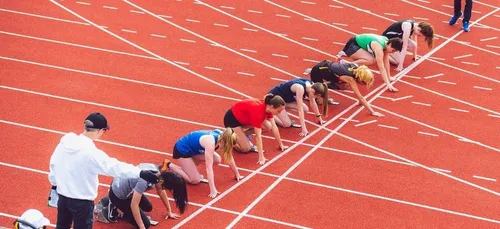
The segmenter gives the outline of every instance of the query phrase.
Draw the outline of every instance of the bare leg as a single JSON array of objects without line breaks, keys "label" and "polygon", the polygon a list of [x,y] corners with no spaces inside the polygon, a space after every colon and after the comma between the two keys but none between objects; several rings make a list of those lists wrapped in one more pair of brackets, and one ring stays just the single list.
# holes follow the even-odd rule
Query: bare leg
[{"label": "bare leg", "polygon": [[169,169],[170,169],[180,175],[186,182],[191,183],[190,180],[191,182],[191,180],[185,171],[179,166],[173,163],[170,163]]},{"label": "bare leg", "polygon": [[368,65],[366,66],[372,65],[376,63],[376,60],[374,56],[367,51],[363,49],[360,49],[357,51],[349,57],[349,58],[353,60],[353,62],[359,65]]},{"label": "bare leg", "polygon": [[[237,143],[234,148],[238,151],[242,153],[246,153],[250,151],[251,147],[250,143],[247,138],[247,133],[244,132],[247,132],[243,130],[242,127],[237,127],[233,128],[234,131],[237,135]],[[253,128],[251,128],[252,133],[253,132]]]},{"label": "bare leg", "polygon": [[187,179],[183,177],[185,179],[187,183],[194,184],[199,184],[201,179],[200,173],[199,173],[194,161],[190,158],[179,158],[177,161],[184,172],[187,176]]},{"label": "bare leg", "polygon": [[[291,127],[292,122],[286,110],[287,109],[283,109],[280,113],[274,116],[274,119],[277,125],[284,127]],[[288,107],[288,104],[287,105]]]}]

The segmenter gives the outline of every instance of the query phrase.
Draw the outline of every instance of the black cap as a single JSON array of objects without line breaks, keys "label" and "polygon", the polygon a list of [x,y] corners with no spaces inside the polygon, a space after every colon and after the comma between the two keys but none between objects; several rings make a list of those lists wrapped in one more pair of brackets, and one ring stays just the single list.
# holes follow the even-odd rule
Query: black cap
[{"label": "black cap", "polygon": [[92,113],[85,119],[84,123],[86,128],[101,129],[109,130],[110,128],[107,122],[107,119],[100,113]]}]

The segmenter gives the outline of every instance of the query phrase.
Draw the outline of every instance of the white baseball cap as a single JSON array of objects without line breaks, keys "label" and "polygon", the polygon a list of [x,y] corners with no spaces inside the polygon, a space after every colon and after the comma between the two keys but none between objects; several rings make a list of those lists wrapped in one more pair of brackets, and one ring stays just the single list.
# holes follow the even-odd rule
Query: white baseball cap
[{"label": "white baseball cap", "polygon": [[[43,214],[38,210],[34,209],[30,209],[26,211],[25,211],[19,219],[27,222],[31,224],[37,228],[41,228],[50,224],[50,220],[43,216]],[[28,225],[24,225],[24,224],[20,222],[19,225],[19,229],[27,229],[32,227]]]}]

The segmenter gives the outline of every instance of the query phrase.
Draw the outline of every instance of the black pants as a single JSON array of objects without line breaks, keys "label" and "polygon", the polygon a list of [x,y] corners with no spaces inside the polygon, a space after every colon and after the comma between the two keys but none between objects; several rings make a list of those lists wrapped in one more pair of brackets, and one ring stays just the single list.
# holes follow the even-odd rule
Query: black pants
[{"label": "black pants", "polygon": [[[465,22],[469,22],[471,17],[472,8],[473,2],[473,0],[465,0],[464,13],[463,17],[464,15],[463,21]],[[461,6],[462,0],[454,0],[454,15],[459,15],[461,11]]]},{"label": "black pants", "polygon": [[[134,218],[132,213],[131,206],[132,198],[123,200],[118,198],[113,192],[111,188],[110,187],[109,196],[110,200],[113,204],[114,205],[124,213],[123,218],[125,219],[132,224],[135,228],[139,228],[139,227]],[[139,209],[142,220],[145,227],[145,228],[149,228],[151,224],[149,220],[144,212],[151,212],[152,210],[152,205],[151,203],[145,195],[142,195],[141,199],[139,203]]]},{"label": "black pants", "polygon": [[92,229],[94,218],[93,212],[94,208],[94,202],[89,200],[81,200],[69,198],[59,194],[58,206],[57,221],[56,229],[67,229],[71,228],[71,224],[74,223],[73,228],[76,229]]}]

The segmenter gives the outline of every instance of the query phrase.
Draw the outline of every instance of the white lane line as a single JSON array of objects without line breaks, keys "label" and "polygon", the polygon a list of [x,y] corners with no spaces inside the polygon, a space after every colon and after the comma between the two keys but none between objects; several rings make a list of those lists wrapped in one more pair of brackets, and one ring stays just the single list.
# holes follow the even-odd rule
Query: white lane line
[{"label": "white lane line", "polygon": [[278,17],[289,18],[290,18],[292,17],[288,15],[278,14],[274,14]]},{"label": "white lane line", "polygon": [[479,64],[477,63],[467,62],[463,61],[460,63],[471,65],[479,66]]},{"label": "white lane line", "polygon": [[104,6],[102,7],[106,9],[117,10],[117,7],[107,6]]},{"label": "white lane line", "polygon": [[446,170],[437,168],[432,168],[434,169],[442,172],[451,173],[451,171],[450,170]]},{"label": "white lane line", "polygon": [[315,2],[301,1],[301,3],[306,4],[315,5],[316,3]]},{"label": "white lane line", "polygon": [[379,98],[388,100],[393,101],[394,101],[394,99],[389,97],[383,96],[379,96]]},{"label": "white lane line", "polygon": [[340,45],[344,46],[346,44],[341,42],[334,42],[336,41],[332,42],[332,44]]},{"label": "white lane line", "polygon": [[349,120],[346,118],[339,118],[342,120],[346,121],[359,122],[359,120],[357,120],[353,119]]},{"label": "white lane line", "polygon": [[487,88],[478,86],[474,86],[474,88],[484,90],[489,90],[490,91],[494,89],[490,88]]},{"label": "white lane line", "polygon": [[191,19],[184,19],[189,22],[199,23],[202,21]]},{"label": "white lane line", "polygon": [[242,51],[255,53],[258,51],[247,49],[239,49]]},{"label": "white lane line", "polygon": [[78,4],[85,5],[92,5],[90,3],[77,1],[76,3]]},{"label": "white lane line", "polygon": [[319,61],[308,59],[303,59],[304,61],[309,62],[315,63],[319,63]]},{"label": "white lane line", "polygon": [[447,60],[445,58],[433,57],[429,57],[429,59],[437,60],[441,60],[442,61]]},{"label": "white lane line", "polygon": [[421,79],[421,77],[413,76],[406,75],[402,77],[408,78],[419,79]]},{"label": "white lane line", "polygon": [[161,38],[166,38],[166,36],[162,35],[154,34],[150,34],[151,36]]},{"label": "white lane line", "polygon": [[278,78],[274,78],[272,77],[269,79],[277,81],[286,82],[287,80],[282,79]]},{"label": "white lane line", "polygon": [[485,38],[479,40],[481,41],[485,41],[494,40],[498,38],[499,37],[491,37],[489,38]]},{"label": "white lane line", "polygon": [[137,33],[137,31],[122,29],[121,30],[121,31],[129,33]]},{"label": "white lane line", "polygon": [[484,177],[482,176],[473,175],[474,178],[486,180],[496,182],[496,179]]},{"label": "white lane line", "polygon": [[378,126],[385,128],[398,130],[399,128],[398,127],[390,126],[386,125],[378,124]]},{"label": "white lane line", "polygon": [[182,65],[191,65],[189,63],[177,61],[172,61],[175,63]]},{"label": "white lane line", "polygon": [[419,2],[428,3],[429,4],[431,2],[423,0],[418,0]]},{"label": "white lane line", "polygon": [[394,16],[399,17],[399,15],[398,14],[390,13],[384,13],[384,15]]},{"label": "white lane line", "polygon": [[317,41],[319,40],[315,38],[303,37],[301,38],[305,40]]},{"label": "white lane line", "polygon": [[456,85],[456,83],[452,82],[439,80],[438,82],[441,83],[453,85]]},{"label": "white lane line", "polygon": [[419,131],[418,130],[418,134],[426,135],[431,136],[437,137],[440,135],[425,132]]},{"label": "white lane line", "polygon": [[261,14],[264,12],[252,10],[247,10],[248,12],[253,13]]},{"label": "white lane line", "polygon": [[203,67],[207,69],[220,71],[223,70],[221,68],[217,68],[208,66],[205,66]]},{"label": "white lane line", "polygon": [[374,31],[377,31],[379,29],[367,27],[362,27],[362,29]]},{"label": "white lane line", "polygon": [[196,43],[196,41],[192,40],[184,39],[180,39],[180,41],[192,43]]},{"label": "white lane line", "polygon": [[411,102],[414,104],[425,106],[431,106],[431,104],[416,102]]},{"label": "white lane line", "polygon": [[485,46],[498,49],[500,49],[500,46],[488,45]]},{"label": "white lane line", "polygon": [[454,59],[458,59],[472,56],[474,54],[467,54],[465,55],[454,57]]},{"label": "white lane line", "polygon": [[130,10],[131,13],[142,14],[144,14],[144,12],[135,10]]},{"label": "white lane line", "polygon": [[254,76],[256,75],[248,73],[242,72],[237,72],[237,74],[249,76]]},{"label": "white lane line", "polygon": [[438,73],[440,74],[437,74],[429,76],[424,77],[424,79],[428,79],[438,77],[444,75],[443,73]]},{"label": "white lane line", "polygon": [[288,58],[288,56],[279,54],[274,54],[273,52],[272,56],[275,56],[284,58]]},{"label": "white lane line", "polygon": [[393,101],[397,101],[406,99],[414,97],[411,95],[406,96],[397,98],[393,98]]},{"label": "white lane line", "polygon": [[243,30],[247,31],[258,32],[258,30],[254,29],[247,28],[243,28]]},{"label": "white lane line", "polygon": [[334,8],[344,8],[342,6],[332,5],[328,5],[329,7]]},{"label": "white lane line", "polygon": [[498,115],[488,114],[489,117],[500,118],[500,115]]},{"label": "white lane line", "polygon": [[349,25],[341,23],[332,22],[331,24],[341,26],[347,27]]},{"label": "white lane line", "polygon": [[469,113],[469,110],[460,109],[456,108],[448,108],[451,110],[465,113]]},{"label": "white lane line", "polygon": [[158,15],[159,17],[166,18],[170,19],[174,17],[173,16],[163,15]]},{"label": "white lane line", "polygon": [[229,27],[229,25],[215,23],[212,25],[216,26],[223,27]]},{"label": "white lane line", "polygon": [[417,19],[418,20],[430,20],[428,18],[418,17],[414,16],[413,18]]},{"label": "white lane line", "polygon": [[363,123],[356,124],[355,127],[357,127],[369,124],[376,122],[378,121],[376,120],[370,120],[372,121],[368,121]]},{"label": "white lane line", "polygon": [[226,6],[220,6],[220,8],[222,8],[234,10],[235,8],[234,7]]}]

